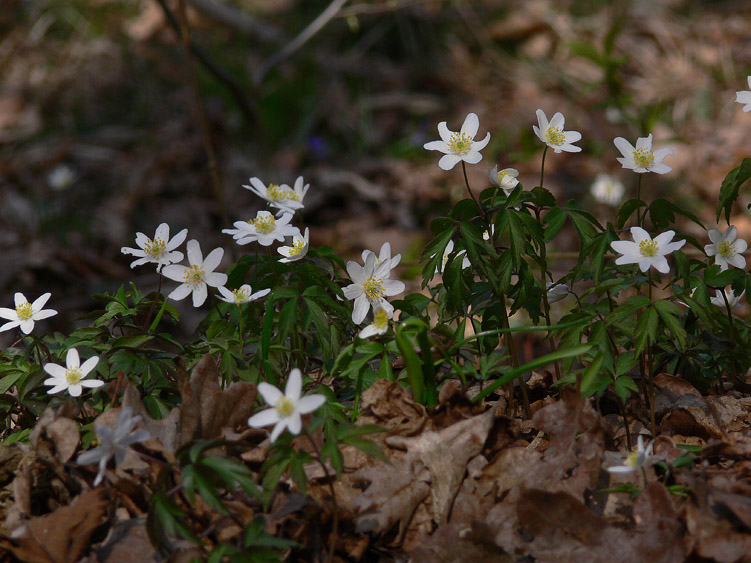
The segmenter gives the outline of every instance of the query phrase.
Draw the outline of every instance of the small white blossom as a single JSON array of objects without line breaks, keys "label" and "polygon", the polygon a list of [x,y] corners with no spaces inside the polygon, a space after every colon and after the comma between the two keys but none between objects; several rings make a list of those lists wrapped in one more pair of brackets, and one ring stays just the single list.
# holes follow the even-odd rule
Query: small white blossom
[{"label": "small white blossom", "polygon": [[[395,268],[400,262],[401,258],[401,254],[397,254],[392,257],[391,254],[391,247],[389,242],[385,242],[382,246],[380,250],[380,254],[376,257],[375,264],[376,266],[383,262],[387,260],[391,260],[391,269]],[[372,251],[367,249],[362,251],[362,259],[364,263],[367,259],[368,254],[376,254]]]},{"label": "small white blossom", "polygon": [[214,272],[221,262],[224,252],[223,248],[217,248],[210,252],[204,260],[198,241],[190,240],[187,244],[187,253],[190,266],[178,265],[170,265],[164,268],[163,276],[182,283],[167,296],[177,301],[183,299],[192,293],[192,299],[194,307],[200,307],[206,300],[208,293],[207,286],[218,287],[225,285],[227,280],[227,274]]},{"label": "small white blossom", "polygon": [[623,255],[615,260],[616,265],[632,264],[638,264],[641,271],[645,272],[651,267],[662,273],[669,273],[669,267],[666,256],[682,247],[686,241],[671,242],[675,234],[672,230],[665,232],[652,239],[646,231],[638,226],[630,229],[634,241],[611,241],[611,249]]},{"label": "small white blossom", "polygon": [[393,316],[393,310],[389,311],[376,304],[373,311],[373,322],[367,326],[358,334],[358,338],[365,339],[373,336],[385,334],[388,330],[388,322]]},{"label": "small white blossom", "polygon": [[136,256],[138,259],[132,262],[130,268],[148,263],[153,263],[157,264],[157,273],[161,270],[162,266],[174,263],[179,262],[183,259],[183,253],[174,250],[183,243],[187,235],[188,229],[183,229],[170,240],[169,233],[169,227],[167,223],[161,223],[157,228],[153,239],[150,239],[142,233],[138,232],[136,238],[137,249],[126,247],[120,248],[123,254]]},{"label": "small white blossom", "polygon": [[243,185],[243,187],[250,190],[268,202],[270,206],[278,209],[277,216],[286,213],[293,214],[296,210],[304,208],[303,200],[308,190],[309,185],[304,183],[303,177],[301,176],[296,179],[294,189],[286,184],[279,185],[271,184],[267,186],[258,178],[254,177],[250,179],[251,186]]},{"label": "small white blossom", "polygon": [[280,259],[279,262],[284,263],[290,263],[301,259],[306,256],[309,248],[309,229],[306,228],[303,236],[299,232],[293,235],[292,244],[291,246],[280,246],[277,250],[284,258]]},{"label": "small white blossom", "polygon": [[[448,243],[444,251],[441,262],[436,266],[436,273],[440,273],[443,274],[446,266],[453,252],[454,246],[454,241],[452,240],[448,242]],[[458,257],[463,255],[462,263],[461,268],[465,269],[471,266],[471,263],[469,259],[466,255],[466,250],[460,250],[456,255],[458,259]]]},{"label": "small white blossom", "polygon": [[[745,112],[751,112],[751,90],[745,90],[743,91],[736,91],[736,100],[734,100],[738,103],[745,104],[742,110]],[[750,89],[751,87],[751,76],[747,76],[747,81]]]},{"label": "small white blossom", "polygon": [[122,464],[125,458],[128,447],[135,443],[146,441],[150,438],[149,432],[144,429],[133,431],[134,426],[140,422],[141,416],[132,416],[132,407],[123,407],[119,414],[114,427],[104,424],[95,424],[94,428],[100,445],[79,455],[75,463],[81,465],[86,465],[98,463],[99,467],[94,483],[95,487],[99,485],[105,473],[108,461],[114,456],[116,465]]},{"label": "small white blossom", "polygon": [[498,172],[498,167],[497,165],[490,169],[489,170],[489,178],[490,182],[503,190],[506,196],[510,195],[519,183],[518,177],[520,172],[513,168],[506,168]]},{"label": "small white blossom", "polygon": [[268,294],[272,290],[268,289],[261,290],[255,293],[252,293],[251,285],[245,284],[238,289],[230,290],[223,286],[217,287],[221,295],[219,299],[226,302],[239,305],[256,300]]},{"label": "small white blossom", "polygon": [[569,286],[566,284],[560,284],[553,285],[553,282],[546,282],[546,289],[548,304],[552,304],[562,300],[569,294],[570,290]]},{"label": "small white blossom", "polygon": [[487,229],[483,231],[483,238],[486,242],[491,240],[491,236],[494,236],[495,229],[495,225],[491,223],[490,228],[490,234]]},{"label": "small white blossom", "polygon": [[619,204],[624,194],[625,189],[623,184],[617,179],[607,174],[599,174],[595,180],[591,187],[591,193],[595,200],[606,205],[615,206]]},{"label": "small white blossom", "polygon": [[438,130],[441,140],[431,141],[423,145],[426,150],[433,150],[445,153],[438,163],[440,168],[444,170],[451,170],[460,160],[472,165],[478,163],[483,159],[480,151],[486,147],[490,139],[489,131],[483,140],[479,141],[474,140],[479,128],[479,119],[475,113],[469,113],[466,118],[459,132],[448,131],[446,121],[438,123]]},{"label": "small white blossom", "polygon": [[66,357],[66,367],[50,363],[44,364],[43,369],[52,377],[45,380],[42,384],[53,387],[47,393],[52,394],[65,390],[73,397],[77,397],[81,395],[83,387],[94,388],[104,385],[103,381],[92,379],[84,379],[94,368],[97,364],[99,360],[99,356],[93,356],[88,359],[81,365],[80,358],[76,348],[72,348],[68,350]]},{"label": "small white blossom", "polygon": [[740,294],[736,296],[732,288],[728,287],[721,292],[716,290],[715,296],[710,299],[710,302],[714,305],[722,308],[726,308],[725,300],[723,297],[722,293],[724,293],[729,305],[731,309],[737,309],[742,306],[740,302],[744,298],[745,290]]},{"label": "small white blossom", "polygon": [[267,211],[258,211],[255,219],[246,221],[239,221],[234,223],[235,229],[225,229],[221,232],[232,235],[238,245],[244,245],[256,241],[263,246],[269,246],[275,242],[284,242],[285,237],[291,237],[300,232],[298,228],[289,224],[293,217],[292,213],[284,212],[278,220],[274,215]]},{"label": "small white blossom", "polygon": [[730,265],[740,268],[745,268],[746,260],[742,253],[746,251],[747,245],[745,240],[737,238],[737,230],[735,226],[729,226],[727,230],[722,234],[717,230],[713,229],[709,230],[708,235],[713,244],[705,245],[704,249],[707,255],[715,257],[715,264],[720,266],[722,271],[728,269]]},{"label": "small white blossom", "polygon": [[35,322],[52,316],[56,315],[57,311],[49,309],[42,309],[50,297],[52,293],[46,293],[37,298],[33,303],[29,303],[22,293],[16,292],[14,296],[15,309],[4,308],[0,308],[0,317],[10,321],[0,326],[0,332],[12,329],[18,326],[24,334],[28,334],[32,332]]},{"label": "small white blossom", "polygon": [[59,164],[47,175],[47,182],[52,189],[58,191],[64,190],[71,186],[76,178],[75,170],[66,164]]},{"label": "small white blossom", "polygon": [[326,397],[321,394],[312,394],[301,397],[302,387],[302,378],[300,370],[295,368],[289,374],[284,394],[274,386],[266,382],[258,383],[258,391],[266,402],[272,407],[255,414],[248,419],[248,426],[256,428],[276,424],[269,438],[272,444],[286,428],[293,434],[298,435],[302,428],[301,415],[315,411],[326,402]]},{"label": "small white blossom", "polygon": [[361,324],[365,318],[371,305],[375,308],[378,305],[392,315],[394,307],[385,298],[404,292],[405,286],[403,282],[389,279],[392,268],[392,260],[386,260],[376,265],[376,255],[372,253],[367,255],[364,266],[360,265],[353,261],[347,262],[347,271],[353,283],[343,288],[344,295],[347,299],[354,300],[352,317],[352,321],[356,324]]},{"label": "small white blossom", "polygon": [[562,113],[558,112],[554,114],[552,118],[549,122],[545,113],[542,109],[537,109],[536,113],[538,120],[538,126],[533,125],[533,129],[538,138],[544,143],[554,150],[555,153],[566,152],[580,152],[582,148],[571,144],[581,140],[581,134],[577,131],[564,131],[565,119]]},{"label": "small white blossom", "polygon": [[638,439],[637,450],[629,454],[622,466],[614,466],[607,468],[607,471],[614,473],[619,473],[624,474],[633,472],[639,468],[644,467],[648,460],[652,455],[653,445],[650,443],[645,449],[642,435],[638,435]]},{"label": "small white blossom", "polygon": [[652,147],[652,134],[650,133],[648,137],[638,137],[636,147],[632,146],[629,141],[622,137],[618,137],[614,139],[614,143],[623,156],[616,158],[625,169],[631,169],[637,173],[654,172],[658,174],[665,174],[673,169],[663,162],[664,157],[675,154],[672,148],[666,147],[655,150]]}]

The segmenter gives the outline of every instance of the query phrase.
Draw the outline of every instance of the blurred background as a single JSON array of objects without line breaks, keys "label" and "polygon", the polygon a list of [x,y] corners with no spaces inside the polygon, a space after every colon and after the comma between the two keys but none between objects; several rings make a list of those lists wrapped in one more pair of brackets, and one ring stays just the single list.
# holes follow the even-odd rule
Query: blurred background
[{"label": "blurred background", "polygon": [[[13,307],[13,292],[22,291],[30,301],[49,290],[53,295],[47,306],[61,312],[45,322],[45,329],[69,332],[84,314],[103,305],[91,296],[133,281],[143,291],[155,290],[157,281],[151,265],[132,270],[120,247],[133,245],[137,230],[152,238],[157,224],[167,221],[173,233],[185,227],[206,252],[219,245],[226,249],[224,268],[243,250],[220,232],[225,222],[251,218],[262,202],[242,185],[253,175],[268,183],[291,183],[301,174],[310,185],[303,216],[314,246],[329,245],[344,256],[355,258],[363,248],[378,249],[385,240],[404,256],[401,276],[419,289],[417,258],[429,237],[429,222],[465,195],[460,168],[445,173],[436,166],[440,155],[422,150],[423,142],[436,139],[439,120],[458,131],[468,111],[480,115],[480,135],[493,134],[482,163],[468,168],[475,191],[487,187],[488,167],[516,167],[526,188],[538,184],[542,146],[532,132],[537,108],[566,115],[566,128],[582,132],[582,153],[547,156],[545,184],[563,202],[572,198],[606,222],[614,219],[615,208],[592,197],[590,189],[598,173],[609,173],[624,183],[627,197],[635,196],[636,175],[620,168],[612,138],[654,134],[655,146],[672,146],[671,174],[645,177],[643,198],[667,197],[713,225],[717,196],[724,175],[748,155],[751,119],[735,101],[735,91],[749,89],[745,76],[751,73],[751,3],[738,1],[454,0],[185,0],[193,53],[188,57],[179,38],[179,0],[2,0],[0,24],[0,306]],[[214,190],[191,82],[192,67],[216,158],[221,197]],[[744,239],[751,235],[746,205],[751,199],[742,193],[734,221]],[[576,250],[576,241],[563,238],[559,250]],[[202,317],[186,301],[179,310]],[[697,226],[685,226],[703,241],[706,237]],[[2,333],[0,344],[9,345],[14,334]]]}]

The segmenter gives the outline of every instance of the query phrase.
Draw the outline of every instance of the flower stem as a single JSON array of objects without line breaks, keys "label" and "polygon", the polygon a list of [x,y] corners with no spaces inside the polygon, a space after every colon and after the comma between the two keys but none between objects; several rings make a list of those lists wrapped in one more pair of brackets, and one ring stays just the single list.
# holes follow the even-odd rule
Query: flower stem
[{"label": "flower stem", "polygon": [[641,192],[642,180],[643,174],[638,174],[637,189],[637,201],[638,199],[636,214],[636,226],[643,227],[644,216],[643,218],[640,213],[641,203]]},{"label": "flower stem", "polygon": [[543,187],[544,177],[544,169],[546,156],[548,149],[548,145],[545,145],[542,157],[541,168],[541,174],[540,178],[539,187],[541,188]]},{"label": "flower stem", "polygon": [[[657,431],[654,404],[654,392],[653,353],[652,343],[647,345],[647,351],[646,355],[647,361],[647,366],[646,366],[649,379],[649,391],[650,413],[650,419],[652,430],[652,434],[653,440],[657,435]],[[651,304],[653,303],[652,286],[652,272],[650,266],[648,277],[648,296]]]},{"label": "flower stem", "polygon": [[304,433],[311,444],[316,454],[316,459],[322,468],[328,484],[333,503],[333,511],[332,536],[327,557],[327,561],[332,562],[334,561],[334,554],[336,542],[338,534],[338,514],[339,510],[336,493],[333,485],[334,481],[321,457],[320,450],[310,434],[307,428],[304,428]]},{"label": "flower stem", "polygon": [[488,233],[490,233],[490,226],[488,225],[487,216],[485,212],[481,206],[479,202],[475,197],[470,187],[466,170],[466,165],[464,161],[461,162],[462,166],[463,174],[467,191],[471,198],[476,204],[478,208],[480,214],[482,218],[488,229]]},{"label": "flower stem", "polygon": [[158,271],[158,282],[157,295],[152,302],[142,329],[142,332],[146,332],[150,322],[153,313],[155,308],[156,302],[161,296],[161,289],[163,277]]}]

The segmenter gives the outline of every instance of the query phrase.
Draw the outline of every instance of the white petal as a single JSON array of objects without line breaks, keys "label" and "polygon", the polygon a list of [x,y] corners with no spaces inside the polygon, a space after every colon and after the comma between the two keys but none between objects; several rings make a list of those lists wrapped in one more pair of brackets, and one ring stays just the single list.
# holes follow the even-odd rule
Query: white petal
[{"label": "white petal", "polygon": [[44,306],[51,296],[51,293],[47,292],[49,293],[45,293],[36,299],[32,304],[32,310],[35,311],[41,310],[43,306]]},{"label": "white petal", "polygon": [[188,229],[183,229],[178,233],[170,240],[166,246],[166,251],[171,251],[173,250],[182,244],[187,236]]},{"label": "white petal", "polygon": [[192,302],[194,307],[198,307],[202,306],[206,299],[208,294],[207,285],[206,283],[202,283],[193,289]]},{"label": "white petal", "polygon": [[489,142],[491,136],[489,132],[488,132],[485,137],[485,138],[480,141],[475,142],[472,146],[472,150],[477,151],[479,151],[485,148]]},{"label": "white petal", "polygon": [[281,419],[276,425],[272,431],[269,439],[271,443],[275,442],[279,436],[284,430],[287,426],[288,419]]},{"label": "white petal", "polygon": [[160,239],[166,243],[169,239],[169,227],[167,223],[162,223],[156,228],[154,239]]},{"label": "white petal", "polygon": [[59,380],[64,380],[67,372],[66,368],[56,364],[48,363],[43,366],[43,370],[55,378]]},{"label": "white petal", "polygon": [[14,295],[14,301],[15,307],[18,307],[28,302],[24,295],[20,292],[16,292]]},{"label": "white petal", "polygon": [[295,368],[290,371],[285,389],[285,397],[296,403],[300,397],[302,389],[302,380],[301,371],[297,368]]},{"label": "white petal", "polygon": [[[447,127],[447,123],[444,121],[439,123],[437,127],[439,135],[444,143],[448,143],[451,139],[452,133]],[[437,150],[435,149],[429,149],[432,150]]]},{"label": "white petal", "polygon": [[351,284],[343,288],[343,293],[345,297],[349,300],[355,299],[362,295],[364,290],[362,285],[358,284]]},{"label": "white petal", "polygon": [[226,284],[228,278],[227,274],[215,272],[211,272],[205,276],[204,280],[206,284],[212,287],[218,287]]},{"label": "white petal", "polygon": [[637,138],[635,150],[644,149],[648,151],[652,151],[652,140],[653,136],[651,133],[646,137],[641,137]]},{"label": "white petal", "polygon": [[481,153],[472,150],[462,157],[461,160],[463,160],[469,164],[476,164],[481,161],[483,157]]},{"label": "white petal", "polygon": [[68,369],[78,369],[80,366],[80,358],[76,348],[72,348],[67,351],[66,357],[66,365]]},{"label": "white petal", "polygon": [[607,471],[613,473],[626,474],[634,472],[637,468],[630,466],[614,466],[607,468]]},{"label": "white petal", "polygon": [[302,428],[302,422],[300,413],[296,411],[291,414],[287,419],[287,426],[290,432],[295,435],[299,434]]},{"label": "white petal", "polygon": [[614,144],[622,154],[627,160],[632,161],[634,151],[636,150],[634,146],[623,137],[616,137],[614,140]]},{"label": "white petal", "polygon": [[187,252],[189,263],[192,265],[202,265],[203,261],[202,255],[199,242],[195,239],[191,239],[187,244]]},{"label": "white petal", "polygon": [[266,382],[259,382],[257,389],[266,403],[272,406],[275,406],[279,400],[283,397],[283,393],[279,389],[272,385]]},{"label": "white petal", "polygon": [[471,112],[467,116],[461,128],[461,133],[462,133],[473,139],[477,133],[479,128],[479,118],[475,113]]},{"label": "white petal", "polygon": [[311,394],[299,399],[296,406],[299,413],[306,414],[314,411],[326,403],[326,397],[321,394]]},{"label": "white petal", "polygon": [[635,243],[638,245],[643,241],[650,240],[651,238],[648,232],[642,228],[637,226],[629,228]]},{"label": "white petal", "polygon": [[83,378],[98,364],[99,360],[99,356],[92,356],[85,361],[79,368]]},{"label": "white petal", "polygon": [[369,301],[368,300],[364,293],[355,298],[354,305],[352,316],[353,323],[360,325],[366,316],[370,307]]},{"label": "white petal", "polygon": [[435,141],[431,141],[424,144],[423,147],[424,149],[434,151],[439,151],[445,154],[451,152],[451,151],[447,144],[442,141],[437,140]]},{"label": "white petal", "polygon": [[165,277],[174,281],[183,281],[185,278],[185,274],[188,268],[185,266],[174,264],[166,266],[162,271],[161,274]]},{"label": "white petal", "polygon": [[549,127],[554,128],[559,128],[563,129],[565,122],[565,118],[561,112],[556,112],[551,119],[549,123]]},{"label": "white petal", "polygon": [[711,228],[708,232],[708,236],[714,245],[718,245],[722,242],[724,238],[722,234],[717,230]]},{"label": "white petal", "polygon": [[247,422],[248,426],[256,428],[278,423],[279,419],[279,414],[275,408],[270,408],[259,412],[250,417]]},{"label": "white petal", "polygon": [[24,334],[28,334],[32,332],[34,325],[34,320],[30,319],[21,322],[19,326],[21,330]]},{"label": "white petal", "polygon": [[191,287],[187,284],[181,284],[176,288],[168,295],[168,299],[172,299],[176,301],[180,301],[189,295],[192,291]]},{"label": "white petal", "polygon": [[453,154],[445,154],[439,161],[438,165],[442,169],[447,171],[452,169],[460,160],[462,160],[460,156]]},{"label": "white petal", "polygon": [[536,114],[538,121],[539,129],[538,136],[540,136],[540,132],[544,131],[548,128],[549,124],[545,112],[541,109],[537,109]]}]

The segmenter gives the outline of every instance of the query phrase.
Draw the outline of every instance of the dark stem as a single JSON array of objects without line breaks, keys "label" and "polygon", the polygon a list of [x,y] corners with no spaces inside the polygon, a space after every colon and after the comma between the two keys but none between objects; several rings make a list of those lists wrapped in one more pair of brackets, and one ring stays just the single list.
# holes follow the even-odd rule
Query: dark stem
[{"label": "dark stem", "polygon": [[642,180],[643,174],[638,174],[637,191],[637,199],[638,201],[636,213],[637,215],[637,226],[642,227],[644,219],[646,215],[646,208],[644,216],[640,216],[641,200],[641,192]]},{"label": "dark stem", "polygon": [[483,221],[486,225],[488,229],[488,233],[490,234],[490,227],[488,223],[486,213],[483,209],[478,201],[475,197],[470,187],[466,170],[466,165],[464,161],[461,162],[462,166],[463,174],[467,191],[471,198],[476,204]]},{"label": "dark stem", "polygon": [[332,535],[327,558],[329,562],[334,562],[334,554],[338,531],[338,511],[339,513],[338,503],[334,487],[333,485],[334,481],[331,476],[321,457],[320,450],[310,434],[306,428],[304,432],[312,446],[316,454],[316,459],[322,468],[326,477],[333,503],[333,512]]},{"label": "dark stem", "polygon": [[[654,384],[653,361],[653,350],[652,345],[650,342],[647,347],[647,369],[649,380],[649,391],[650,413],[650,420],[652,428],[652,434],[653,440],[657,435],[657,430],[655,417],[654,398]],[[651,304],[653,303],[652,286],[652,272],[650,267],[648,275],[648,296]]]},{"label": "dark stem", "polygon": [[150,308],[147,315],[146,320],[143,326],[142,332],[146,333],[150,323],[151,319],[153,313],[155,308],[156,302],[161,296],[161,289],[163,278],[162,274],[158,272],[158,278],[159,278],[156,298],[153,300]]},{"label": "dark stem", "polygon": [[544,170],[546,155],[549,147],[546,143],[543,153],[541,165],[541,175],[540,180],[539,187],[543,188],[544,176]]}]

